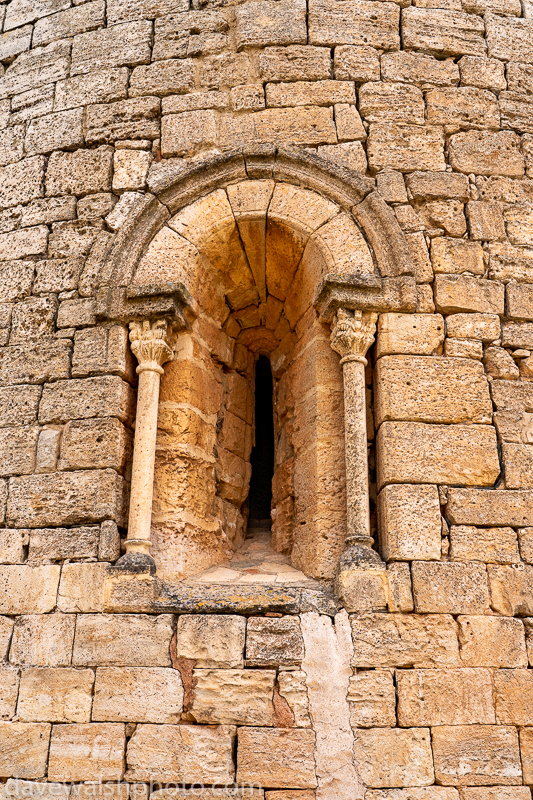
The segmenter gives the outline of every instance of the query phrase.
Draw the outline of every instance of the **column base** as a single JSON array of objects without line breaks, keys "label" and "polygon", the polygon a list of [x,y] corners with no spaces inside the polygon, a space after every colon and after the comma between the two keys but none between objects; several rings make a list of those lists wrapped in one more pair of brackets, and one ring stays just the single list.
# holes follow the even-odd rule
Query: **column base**
[{"label": "column base", "polygon": [[139,572],[144,573],[148,570],[153,577],[156,572],[156,564],[154,559],[146,553],[135,551],[130,551],[117,560],[112,569],[133,573]]},{"label": "column base", "polygon": [[340,569],[336,578],[336,591],[342,605],[349,613],[391,611],[395,609],[394,599],[389,585],[388,574],[384,563],[380,568],[364,568]]}]

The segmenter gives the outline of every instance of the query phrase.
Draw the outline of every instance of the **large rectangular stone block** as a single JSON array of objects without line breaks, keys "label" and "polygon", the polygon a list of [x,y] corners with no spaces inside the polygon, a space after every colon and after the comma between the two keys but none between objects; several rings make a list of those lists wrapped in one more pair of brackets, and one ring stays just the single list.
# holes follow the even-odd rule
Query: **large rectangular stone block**
[{"label": "large rectangular stone block", "polygon": [[[297,45],[290,45],[286,47],[268,47],[259,52],[259,64],[260,76],[264,82],[277,81],[307,81],[322,80],[330,78],[331,70],[331,53],[329,48]],[[337,76],[342,80],[348,77]]]},{"label": "large rectangular stone block", "polygon": [[[390,53],[384,53],[381,58],[381,78],[386,81],[401,81],[419,86],[423,89],[428,89],[434,86],[449,86],[458,85],[460,78],[459,69],[452,59],[439,60],[432,56],[424,53],[418,53],[411,51],[401,51]],[[368,78],[379,80],[379,73],[376,78]]]},{"label": "large rectangular stone block", "polygon": [[127,760],[128,770],[125,777],[127,781],[144,781],[179,782],[187,784],[233,784],[235,777],[235,769],[233,761],[233,747],[236,730],[234,726],[146,725],[139,725],[128,743]]},{"label": "large rectangular stone block", "polygon": [[477,312],[489,314],[503,314],[505,289],[504,285],[498,282],[462,275],[437,275],[435,281],[435,303],[438,310],[445,314],[454,314],[460,312]]},{"label": "large rectangular stone block", "polygon": [[0,722],[0,777],[13,777],[25,779],[44,777],[46,771],[51,725],[46,723]]},{"label": "large rectangular stone block", "polygon": [[66,560],[78,561],[87,559],[92,560],[97,558],[100,535],[100,528],[96,526],[86,526],[88,527],[65,528],[49,528],[23,531],[29,538],[28,560],[33,563],[54,562]]},{"label": "large rectangular stone block", "polygon": [[201,669],[193,671],[194,697],[190,712],[197,722],[205,724],[221,724],[263,726],[271,726],[274,722],[274,712],[273,697],[276,674],[275,670]]},{"label": "large rectangular stone block", "polygon": [[64,612],[74,613],[78,612],[85,613],[95,613],[104,611],[104,598],[107,563],[102,563],[63,564],[57,599],[58,609]]},{"label": "large rectangular stone block", "polygon": [[477,724],[492,724],[496,723],[493,700],[491,672],[487,669],[462,669],[396,670],[396,677],[398,696],[398,724],[403,727],[419,726]]},{"label": "large rectangular stone block", "polygon": [[402,314],[389,312],[379,315],[378,324],[377,349],[377,357],[393,354],[435,355],[444,342],[444,318],[439,314]]},{"label": "large rectangular stone block", "polygon": [[506,566],[488,565],[488,574],[490,586],[492,608],[498,613],[509,616],[528,616],[533,614],[533,567],[525,564],[517,564]]},{"label": "large rectangular stone block", "polygon": [[510,617],[490,616],[458,616],[459,637],[461,661],[466,666],[470,666],[506,668],[526,666],[527,662],[526,646],[523,622]]},{"label": "large rectangular stone block", "polygon": [[525,726],[533,725],[533,672],[527,669],[515,669],[503,670],[499,669],[494,674],[494,682],[496,717],[497,723]]},{"label": "large rectangular stone block", "polygon": [[12,302],[17,300],[21,300],[30,293],[35,267],[33,261],[4,261],[0,263],[0,300],[3,302]]},{"label": "large rectangular stone block", "polygon": [[456,626],[453,616],[447,615],[364,614],[350,617],[354,644],[354,655],[351,665],[358,668],[395,667],[411,667],[428,668],[460,665]]},{"label": "large rectangular stone block", "polygon": [[179,670],[157,667],[106,668],[101,666],[96,672],[96,678],[92,716],[93,721],[142,722],[173,724],[179,722],[183,708],[183,687]]},{"label": "large rectangular stone block", "polygon": [[124,774],[125,728],[123,724],[103,723],[91,723],[87,724],[62,724],[54,725],[50,744],[48,771],[48,780],[67,781],[93,781],[96,774],[100,780],[107,781],[121,780]]},{"label": "large rectangular stone block", "polygon": [[525,783],[530,784],[533,782],[533,730],[530,728],[522,728],[520,731],[520,746],[523,770],[523,779]]},{"label": "large rectangular stone block", "polygon": [[436,780],[443,785],[466,786],[489,785],[507,785],[520,784],[522,780],[518,736],[515,728],[504,726],[480,725],[439,726],[432,729],[432,741]]},{"label": "large rectangular stone block", "polygon": [[367,149],[369,165],[373,169],[380,170],[386,168],[396,169],[402,172],[408,172],[418,169],[439,171],[445,169],[444,152],[444,136],[442,128],[435,126],[422,126],[407,124],[381,123],[373,123],[370,125]]},{"label": "large rectangular stone block", "polygon": [[507,489],[533,489],[533,448],[530,444],[512,443],[502,443],[502,455],[505,468],[505,485]]},{"label": "large rectangular stone block", "polygon": [[111,147],[104,145],[94,150],[79,150],[75,152],[57,152],[52,154],[49,160],[46,175],[46,195],[51,196],[66,193],[81,196],[94,192],[109,191],[111,187],[113,156],[113,151]]},{"label": "large rectangular stone block", "polygon": [[[27,203],[32,200],[43,196],[43,185],[45,161],[43,156],[35,156],[0,168],[0,208],[4,209],[22,203]],[[6,261],[5,254],[1,260]]]},{"label": "large rectangular stone block", "polygon": [[[267,109],[245,117],[241,116],[220,115],[217,120],[217,131],[216,136],[219,146],[229,146],[238,136],[243,143],[266,143],[276,138],[283,144],[320,145],[337,143],[337,136],[332,109],[316,106],[279,109]],[[174,126],[173,136],[175,142],[178,135],[179,126]],[[161,132],[164,139],[164,124]],[[179,147],[171,151],[179,152]]]},{"label": "large rectangular stone block", "polygon": [[83,125],[83,108],[70,109],[72,110],[58,112],[31,120],[28,126],[24,144],[26,152],[30,156],[43,153],[47,154],[59,148],[79,147],[84,144]]},{"label": "large rectangular stone block", "polygon": [[88,73],[110,67],[128,66],[132,67],[150,62],[150,43],[152,32],[152,23],[144,20],[140,20],[124,24],[119,27],[112,26],[98,31],[83,33],[74,37],[72,49],[72,57],[71,76],[82,73]]},{"label": "large rectangular stone block", "polygon": [[19,685],[19,671],[10,666],[0,666],[0,720],[6,721],[11,719],[15,714]]},{"label": "large rectangular stone block", "polygon": [[0,616],[0,657],[3,661],[7,659],[8,652],[12,635],[13,627],[13,620],[8,617]]},{"label": "large rectangular stone block", "polygon": [[332,105],[336,103],[348,103],[355,104],[356,100],[354,83],[347,81],[326,80],[315,82],[269,83],[266,87],[266,102],[269,107],[303,106],[308,105]]},{"label": "large rectangular stone block", "polygon": [[26,565],[6,565],[0,567],[0,614],[44,614],[51,611],[55,606],[61,568],[56,565],[50,565],[34,567]]},{"label": "large rectangular stone block", "polygon": [[484,26],[482,21],[479,17],[456,10],[419,7],[410,7],[402,10],[402,34],[403,46],[407,49],[418,49],[438,55],[457,56],[465,54],[483,56],[487,48],[484,41]]},{"label": "large rectangular stone block", "polygon": [[380,488],[389,483],[416,483],[459,484],[489,486],[495,482],[500,472],[495,428],[482,425],[431,425],[409,422],[384,422],[379,429],[377,438],[378,458],[378,484]]},{"label": "large rectangular stone block", "polygon": [[84,419],[93,417],[118,417],[122,422],[130,423],[133,419],[135,411],[135,395],[130,385],[117,376],[104,376],[91,378],[66,381],[58,381],[44,387],[41,401],[39,407],[39,420],[40,424],[53,423],[61,423],[76,419]]},{"label": "large rectangular stone block", "polygon": [[120,614],[116,615],[95,615],[89,614],[78,617],[72,658],[75,666],[171,666],[169,647],[172,634],[172,615],[157,616]]},{"label": "large rectangular stone block", "polygon": [[110,468],[123,473],[131,453],[131,434],[116,418],[73,420],[67,424],[63,430],[58,470],[65,470],[95,468],[101,469]]},{"label": "large rectangular stone block", "polygon": [[484,342],[491,342],[499,338],[501,333],[500,317],[495,314],[467,313],[461,313],[448,316],[446,322],[448,338],[471,339],[478,339]]},{"label": "large rectangular stone block", "polygon": [[507,296],[508,313],[510,318],[524,320],[533,320],[533,286],[529,284],[509,283],[506,288]]},{"label": "large rectangular stone block", "polygon": [[484,275],[483,250],[479,242],[472,242],[467,240],[450,237],[439,237],[431,240],[431,261],[435,273],[456,274],[466,272],[476,275]]},{"label": "large rectangular stone block", "polygon": [[330,46],[346,44],[359,45],[367,45],[388,50],[396,50],[400,48],[399,30],[399,9],[392,3],[381,4],[376,8],[375,4],[366,0],[350,0],[344,3],[337,0],[312,0],[309,4],[309,43]]},{"label": "large rectangular stone block", "polygon": [[[54,111],[60,111],[85,105],[118,101],[127,98],[129,70],[125,67],[119,68],[104,69],[84,75],[77,75],[57,83],[54,102]],[[79,151],[80,157],[88,157],[92,156],[92,151]],[[93,178],[89,170],[85,176],[86,181],[92,182]],[[61,157],[68,154],[58,153],[54,155]],[[81,193],[86,193],[83,187]]]},{"label": "large rectangular stone block", "polygon": [[237,764],[237,783],[284,788],[313,788],[317,785],[314,755],[315,731],[298,729],[239,728],[238,733]]},{"label": "large rectangular stone block", "polygon": [[[35,48],[28,52],[23,53],[13,62],[0,79],[0,99],[27,92],[34,92],[41,87],[45,87],[52,83],[67,77],[70,65],[70,43],[68,40],[52,43],[43,47]],[[42,91],[37,93],[42,97]]]},{"label": "large rectangular stone block", "polygon": [[361,115],[367,122],[376,123],[390,122],[423,125],[425,120],[425,110],[422,92],[418,88],[399,83],[383,83],[375,81],[363,84],[359,90],[359,108]]},{"label": "large rectangular stone block", "polygon": [[352,727],[394,727],[396,723],[396,695],[392,670],[378,670],[361,670],[351,677],[347,698],[350,708],[350,723]]},{"label": "large rectangular stone block", "polygon": [[194,660],[196,667],[200,669],[211,668],[242,668],[244,664],[244,651],[246,631],[246,619],[240,616],[230,615],[192,615],[181,615],[178,620],[176,652],[178,658]]},{"label": "large rectangular stone block", "polygon": [[160,123],[158,118],[160,113],[160,99],[156,97],[142,97],[105,104],[105,103],[88,106],[86,112],[86,142],[90,144],[113,142],[118,139],[157,139],[160,134]]},{"label": "large rectangular stone block", "polygon": [[497,491],[490,491],[478,489],[449,488],[446,511],[449,521],[455,524],[461,524],[487,526],[501,526],[522,527],[533,526],[533,490]]},{"label": "large rectangular stone block", "polygon": [[264,666],[295,665],[300,664],[304,656],[304,643],[298,618],[286,616],[281,618],[252,617],[248,619],[246,642],[246,663],[250,666]]},{"label": "large rectangular stone block", "polygon": [[386,420],[407,420],[432,423],[490,423],[492,419],[492,404],[487,381],[482,364],[463,358],[400,356],[385,356],[378,360],[374,377],[376,393],[375,400],[375,421],[378,426]]},{"label": "large rectangular stone block", "polygon": [[517,535],[511,527],[502,527],[480,528],[473,526],[450,526],[450,559],[461,561],[480,561],[494,563],[516,563],[520,561],[520,555],[518,549]]},{"label": "large rectangular stone block", "polygon": [[261,47],[274,45],[307,44],[307,6],[305,0],[283,0],[275,2],[271,0],[255,0],[235,8],[236,28],[236,40],[238,49],[246,47]]},{"label": "large rectangular stone block", "polygon": [[420,613],[457,613],[483,614],[489,610],[489,595],[486,568],[484,564],[451,562],[419,562],[412,563],[412,571],[413,592],[416,611]]},{"label": "large rectangular stone block", "polygon": [[426,786],[433,783],[434,777],[430,731],[426,728],[393,729],[376,728],[354,731],[354,754],[360,776],[365,785],[372,788],[414,786]]},{"label": "large rectangular stone block", "polygon": [[508,131],[493,132],[485,131],[468,131],[451,135],[449,142],[449,156],[451,165],[458,171],[467,174],[472,173],[485,176],[496,175],[512,177],[520,177],[524,175],[525,161],[520,151],[520,137],[515,133]]},{"label": "large rectangular stone block", "polygon": [[489,245],[489,263],[490,269],[489,274],[490,278],[507,282],[510,281],[523,281],[527,283],[533,283],[533,255],[530,250],[522,247],[514,246],[505,242],[494,242]]},{"label": "large rectangular stone block", "polygon": [[70,369],[70,359],[71,343],[65,340],[48,341],[28,345],[0,348],[0,385],[9,386],[27,383],[36,384],[68,378]]},{"label": "large rectangular stone block", "polygon": [[0,429],[0,474],[7,477],[17,475],[32,473],[35,467],[35,455],[39,430],[36,426],[20,426]]},{"label": "large rectangular stone block", "polygon": [[382,557],[387,561],[424,560],[439,560],[441,556],[441,530],[442,526],[438,490],[436,486],[426,485],[405,485],[395,484],[384,487],[378,497],[379,540]]},{"label": "large rectangular stone block", "polygon": [[533,45],[532,41],[533,31],[533,21],[529,19],[518,19],[511,17],[502,17],[494,15],[487,22],[487,36],[489,56],[504,61],[515,61],[524,62],[529,64],[533,63]]},{"label": "large rectangular stone block", "polygon": [[84,723],[91,721],[92,689],[94,681],[94,674],[92,670],[79,670],[71,668],[31,668],[22,671],[17,710],[19,721],[30,722]]},{"label": "large rectangular stone block", "polygon": [[139,19],[152,19],[167,14],[175,14],[188,11],[189,7],[187,0],[109,0],[109,4],[107,10],[107,17],[109,25],[133,21]]},{"label": "large rectangular stone block", "polygon": [[4,23],[4,30],[7,31],[49,15],[61,11],[69,6],[69,0],[16,0],[16,2],[11,3],[7,11]]},{"label": "large rectangular stone block", "polygon": [[500,109],[496,95],[485,89],[480,89],[467,86],[448,88],[438,88],[430,90],[426,95],[427,111],[427,121],[432,124],[468,128],[472,127],[481,128],[498,128],[500,123]]},{"label": "large rectangular stone block", "polygon": [[7,260],[17,259],[32,255],[43,255],[46,250],[48,239],[48,229],[44,226],[37,226],[14,231],[8,233],[0,234],[0,251]]},{"label": "large rectangular stone block", "polygon": [[13,628],[13,636],[9,655],[11,663],[26,666],[48,666],[53,667],[70,665],[71,661],[76,619],[74,615],[52,614],[31,614],[18,617]]}]

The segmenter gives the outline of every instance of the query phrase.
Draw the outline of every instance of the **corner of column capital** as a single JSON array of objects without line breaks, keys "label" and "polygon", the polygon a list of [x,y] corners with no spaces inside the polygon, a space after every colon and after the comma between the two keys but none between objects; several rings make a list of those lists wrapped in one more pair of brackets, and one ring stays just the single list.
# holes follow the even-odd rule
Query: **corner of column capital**
[{"label": "corner of column capital", "polygon": [[337,311],[333,321],[330,343],[333,350],[339,354],[342,360],[359,360],[366,364],[365,356],[374,339],[378,314],[374,312],[356,310],[352,311],[346,308],[340,307]]},{"label": "corner of column capital", "polygon": [[157,318],[129,322],[131,349],[138,362],[137,373],[147,370],[155,371],[162,375],[164,371],[162,365],[173,358],[173,353],[171,328],[167,318]]}]

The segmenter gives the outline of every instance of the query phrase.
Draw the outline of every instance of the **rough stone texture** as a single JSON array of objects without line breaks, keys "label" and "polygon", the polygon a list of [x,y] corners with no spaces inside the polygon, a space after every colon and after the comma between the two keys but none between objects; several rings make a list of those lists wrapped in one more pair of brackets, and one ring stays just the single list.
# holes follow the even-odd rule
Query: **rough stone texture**
[{"label": "rough stone texture", "polygon": [[518,737],[516,729],[508,726],[474,725],[439,726],[432,730],[432,741],[435,766],[435,775],[440,784],[457,786],[510,785],[521,783],[522,773],[519,754]]},{"label": "rough stone texture", "polygon": [[18,617],[13,628],[13,634],[9,656],[12,663],[27,666],[40,666],[61,667],[70,665],[76,620],[74,616],[57,613],[45,615],[34,614]]},{"label": "rough stone texture", "polygon": [[315,736],[314,731],[282,729],[248,728],[242,727],[238,732],[237,767],[237,782],[263,785],[268,784],[289,788],[313,788],[317,785],[315,773],[315,765],[313,754]]},{"label": "rough stone texture", "polygon": [[396,670],[396,677],[398,692],[398,723],[401,727],[476,724],[492,724],[496,722],[493,703],[491,673],[486,669],[441,669],[437,670]]},{"label": "rough stone texture", "polygon": [[438,351],[444,340],[444,321],[442,315],[385,313],[379,316],[378,325],[377,355],[406,354],[432,355]]},{"label": "rough stone texture", "polygon": [[488,616],[458,616],[461,661],[467,666],[510,667],[519,667],[527,664],[527,658],[525,645],[524,628],[522,622],[508,617]]},{"label": "rough stone texture", "polygon": [[423,786],[431,784],[434,780],[433,763],[431,748],[430,733],[427,728],[411,728],[403,730],[399,729],[374,728],[366,730],[356,730],[354,752],[364,784],[376,789],[385,786]]},{"label": "rough stone texture", "polygon": [[359,672],[350,678],[350,686],[347,698],[350,705],[350,720],[352,727],[383,727],[396,726],[396,698],[392,670],[368,670]]},{"label": "rough stone texture", "polygon": [[193,660],[197,668],[242,668],[244,664],[244,649],[245,643],[246,621],[244,617],[235,616],[199,615],[186,615],[179,618],[178,623],[176,653],[178,658]]},{"label": "rough stone texture", "polygon": [[37,668],[22,670],[17,711],[19,721],[28,722],[84,723],[90,721],[94,675],[91,670],[79,670],[71,668]]},{"label": "rough stone texture", "polygon": [[451,526],[450,531],[450,556],[451,560],[468,561],[481,561],[495,563],[517,563],[520,559],[518,548],[517,536],[513,529],[507,527],[495,528],[477,528],[473,526]]},{"label": "rough stone texture", "polygon": [[273,724],[274,707],[273,700],[274,682],[277,674],[272,670],[261,670],[195,669],[193,674],[194,688],[194,699],[189,712],[198,723],[215,725],[220,724],[261,726],[269,726]]},{"label": "rough stone texture", "polygon": [[480,614],[489,610],[489,590],[485,565],[478,564],[413,562],[412,567],[413,593],[416,611],[422,613],[434,612],[441,613],[463,613]]},{"label": "rough stone texture", "polygon": [[101,722],[143,722],[173,724],[179,722],[183,705],[183,686],[179,671],[171,669],[158,667],[104,668],[97,668],[92,715],[92,720]]},{"label": "rough stone texture", "polygon": [[103,781],[122,779],[124,768],[125,730],[123,724],[96,723],[74,725],[55,725],[51,736],[48,774],[49,780],[66,781],[81,781],[90,779],[94,774],[100,775]]},{"label": "rough stone texture", "polygon": [[532,614],[533,604],[531,600],[531,587],[533,583],[533,569],[530,565],[518,564],[510,566],[488,566],[488,573],[491,595],[491,604],[494,610],[501,614],[511,616],[526,616]]},{"label": "rough stone texture", "polygon": [[438,491],[436,486],[422,485],[390,485],[383,488],[378,497],[378,507],[380,538],[380,550],[385,561],[422,560],[439,560],[441,556],[441,518]]},{"label": "rough stone texture", "polygon": [[400,614],[365,614],[358,617],[352,617],[351,621],[354,650],[353,666],[360,668],[389,667],[410,667],[429,668],[459,665],[459,653],[455,621],[448,615],[420,615],[404,616]]},{"label": "rough stone texture", "polygon": [[301,663],[304,653],[304,646],[299,621],[290,617],[284,617],[280,619],[272,619],[256,617],[250,617],[247,624],[246,649],[246,663],[250,666],[258,666],[293,665]]},{"label": "rough stone texture", "polygon": [[23,565],[10,565],[0,567],[0,583],[2,590],[0,597],[0,614],[30,614],[34,612],[38,614],[43,614],[52,610],[55,606],[60,572],[60,567],[55,565],[34,567]]},{"label": "rough stone texture", "polygon": [[18,778],[40,778],[44,777],[46,770],[51,725],[46,723],[0,722],[0,776],[8,778],[14,776]]},{"label": "rough stone texture", "polygon": [[168,615],[152,617],[144,615],[89,615],[80,616],[76,628],[76,634],[72,656],[72,663],[77,666],[170,666],[170,657],[169,650],[172,633],[172,618]]}]

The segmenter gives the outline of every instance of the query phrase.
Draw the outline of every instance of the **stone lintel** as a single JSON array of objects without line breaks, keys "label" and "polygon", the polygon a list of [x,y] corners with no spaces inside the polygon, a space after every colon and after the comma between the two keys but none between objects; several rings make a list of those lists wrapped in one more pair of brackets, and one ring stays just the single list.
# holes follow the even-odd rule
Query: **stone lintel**
[{"label": "stone lintel", "polygon": [[125,322],[164,316],[170,317],[173,321],[173,330],[182,330],[190,328],[190,319],[195,315],[196,305],[186,288],[180,283],[164,283],[135,286],[101,286],[97,293],[96,300],[95,315],[97,319]]},{"label": "stone lintel", "polygon": [[376,275],[344,275],[326,274],[318,287],[314,300],[314,305],[319,314],[321,321],[330,323],[339,308],[367,311],[373,311],[378,313],[394,311],[408,313],[414,313],[416,309],[417,295],[415,278],[410,276],[390,277],[381,278]]}]

